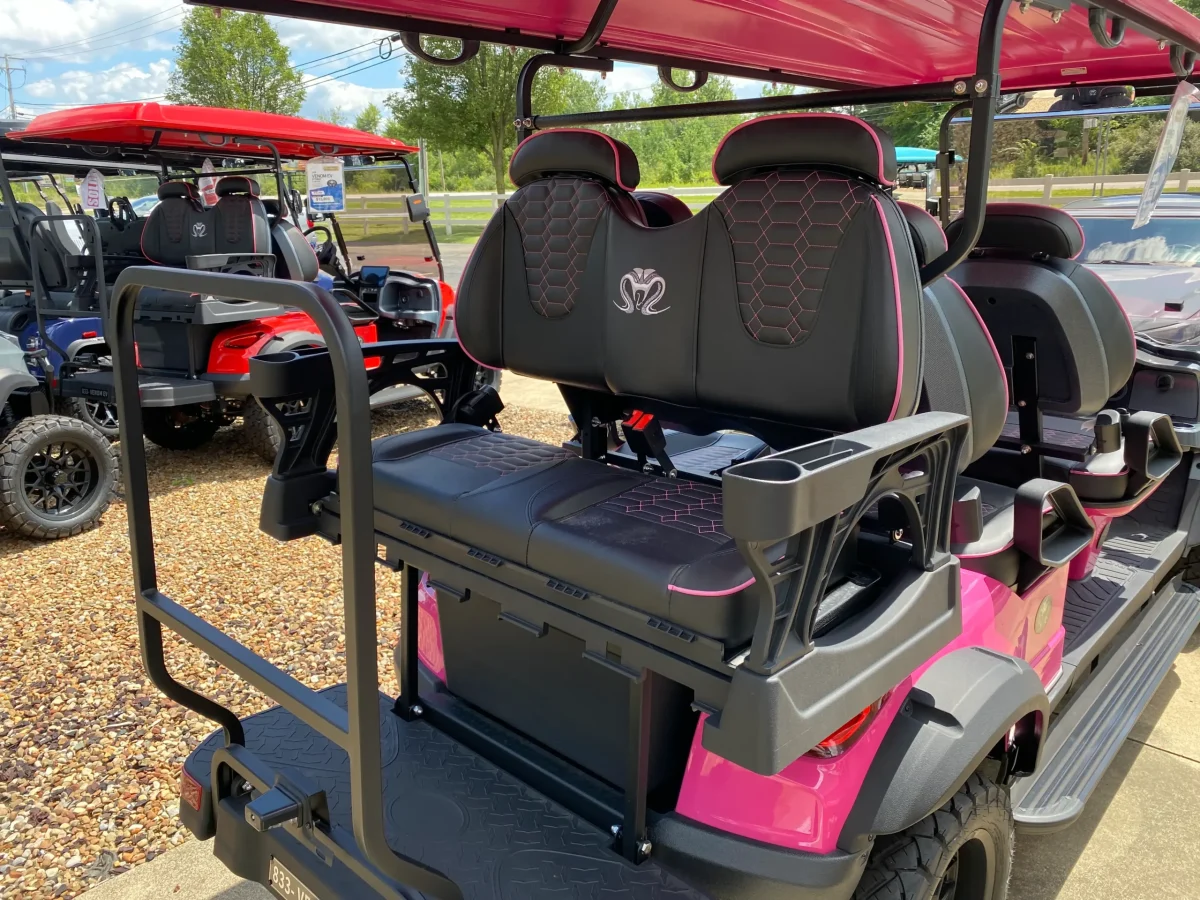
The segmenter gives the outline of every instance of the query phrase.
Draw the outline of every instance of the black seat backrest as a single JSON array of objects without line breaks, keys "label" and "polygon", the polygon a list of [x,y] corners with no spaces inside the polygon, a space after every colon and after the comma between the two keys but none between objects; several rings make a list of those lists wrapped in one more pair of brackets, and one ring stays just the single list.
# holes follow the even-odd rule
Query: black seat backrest
[{"label": "black seat backrest", "polygon": [[140,244],[142,254],[150,261],[160,265],[186,267],[186,256],[213,253],[213,230],[212,213],[203,206],[198,188],[189,182],[173,181],[161,184],[157,192],[160,202],[151,212],[143,229]]},{"label": "black seat backrest", "polygon": [[318,276],[321,266],[311,245],[297,226],[289,220],[281,217],[275,220],[271,228],[272,252],[276,255],[275,277],[300,281],[314,281]]},{"label": "black seat backrest", "polygon": [[19,287],[27,287],[31,280],[31,272],[20,235],[21,224],[13,212],[7,205],[0,203],[0,285]]},{"label": "black seat backrest", "polygon": [[256,180],[247,176],[232,175],[223,177],[216,184],[217,201],[212,211],[214,227],[211,253],[244,254],[264,254],[272,252],[270,228],[266,209],[259,198],[260,186]]},{"label": "black seat backrest", "polygon": [[486,365],[630,398],[643,398],[707,414],[831,430],[850,430],[912,413],[918,401],[921,366],[921,290],[908,225],[884,187],[895,179],[895,155],[889,140],[862,121],[837,114],[771,116],[744,124],[726,136],[713,161],[717,180],[730,188],[699,215],[666,229],[649,229],[618,199],[636,184],[634,155],[613,139],[591,132],[543,132],[525,141],[513,155],[512,174],[519,189],[489,223],[464,275],[456,312],[458,332],[466,351]]},{"label": "black seat backrest", "polygon": [[[1013,337],[1035,339],[1040,408],[1046,411],[1083,416],[1097,413],[1131,376],[1136,352],[1132,329],[1121,306],[1099,277],[1075,260],[1084,245],[1081,229],[1072,216],[1055,208],[1016,203],[996,203],[988,207],[982,235],[972,256],[950,273],[970,297],[983,318],[1004,361],[1011,373]],[[949,233],[952,238],[962,222],[951,222]]]},{"label": "black seat backrest", "polygon": [[633,195],[640,207],[648,227],[666,227],[686,220],[692,217],[693,213],[686,203],[677,196],[657,191],[636,191]]},{"label": "black seat backrest", "polygon": [[[960,462],[960,470],[986,453],[1000,437],[1005,424],[1009,403],[1007,376],[998,351],[981,317],[961,287],[949,277],[942,277],[926,287],[924,293],[924,365],[921,409],[964,414],[970,421],[970,429]],[[919,265],[923,266],[947,250],[947,239],[939,223],[921,207],[901,202],[900,207],[910,226]]]}]

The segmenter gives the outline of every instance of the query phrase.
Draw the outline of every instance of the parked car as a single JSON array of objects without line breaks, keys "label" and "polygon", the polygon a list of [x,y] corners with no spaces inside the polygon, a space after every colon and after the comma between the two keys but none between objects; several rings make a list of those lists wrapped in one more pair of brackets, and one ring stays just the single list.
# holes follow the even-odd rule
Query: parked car
[{"label": "parked car", "polygon": [[157,195],[150,195],[137,198],[131,201],[131,205],[134,211],[138,216],[145,217],[161,202]]}]

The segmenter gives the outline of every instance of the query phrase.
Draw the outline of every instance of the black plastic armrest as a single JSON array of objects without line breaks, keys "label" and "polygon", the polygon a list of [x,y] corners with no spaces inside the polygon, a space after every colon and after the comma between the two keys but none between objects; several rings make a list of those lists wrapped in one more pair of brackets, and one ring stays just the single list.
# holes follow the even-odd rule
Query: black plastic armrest
[{"label": "black plastic armrest", "polygon": [[1183,451],[1169,415],[1149,411],[1140,411],[1128,415],[1123,422],[1124,441],[1125,447],[1124,458],[1131,475],[1130,494],[1136,493],[1149,484],[1159,482],[1174,470],[1182,459]]},{"label": "black plastic armrest", "polygon": [[[911,544],[913,569],[931,571],[949,560],[949,538],[957,465],[969,424],[965,416],[932,412],[872,427],[732,466],[722,473],[724,530],[733,538],[755,581],[753,591],[759,607],[750,651],[744,666],[765,675],[812,650],[817,610],[830,585],[840,549],[860,519],[884,497],[894,497],[906,515],[905,535]],[[786,541],[782,557],[777,549]]]},{"label": "black plastic armrest", "polygon": [[[1017,491],[1014,509],[1014,544],[1022,553],[1042,566],[1056,568],[1066,564],[1080,552],[1089,546],[1094,536],[1094,526],[1071,485],[1046,479],[1033,479],[1022,485]],[[1052,512],[1057,515],[1047,521],[1046,512]]]}]

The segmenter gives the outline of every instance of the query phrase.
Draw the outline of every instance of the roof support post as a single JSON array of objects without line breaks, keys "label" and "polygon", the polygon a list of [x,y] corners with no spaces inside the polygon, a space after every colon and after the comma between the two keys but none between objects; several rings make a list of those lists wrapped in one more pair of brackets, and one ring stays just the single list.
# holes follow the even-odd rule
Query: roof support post
[{"label": "roof support post", "polygon": [[944,230],[948,225],[950,218],[950,175],[952,166],[950,139],[950,129],[953,119],[960,113],[971,106],[970,101],[963,101],[952,106],[943,117],[939,130],[939,150],[937,162],[939,178],[939,200],[938,211],[941,224]]},{"label": "roof support post", "polygon": [[988,0],[981,25],[975,78],[972,83],[965,86],[964,94],[970,97],[971,115],[971,128],[967,162],[967,180],[964,201],[963,227],[959,230],[947,252],[931,261],[921,269],[922,284],[928,284],[952,269],[970,253],[982,232],[987,203],[996,97],[1000,94],[999,71],[1001,42],[1011,0]]},{"label": "roof support post", "polygon": [[[532,57],[525,63],[518,77],[516,96],[516,114],[514,122],[519,142],[530,136],[535,129],[535,122],[532,111],[532,96],[534,82],[539,71],[546,66],[553,66],[607,73],[613,71],[613,64],[612,60],[570,56],[563,54],[541,54]],[[615,6],[615,0],[611,0],[608,6]]]}]

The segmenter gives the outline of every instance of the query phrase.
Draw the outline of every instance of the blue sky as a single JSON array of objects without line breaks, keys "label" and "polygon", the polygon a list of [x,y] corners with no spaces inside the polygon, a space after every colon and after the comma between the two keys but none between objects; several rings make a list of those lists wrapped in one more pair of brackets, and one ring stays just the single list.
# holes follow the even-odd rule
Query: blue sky
[{"label": "blue sky", "polygon": [[[0,0],[0,50],[23,61],[12,62],[26,70],[13,75],[18,114],[28,116],[59,107],[96,103],[160,98],[167,88],[180,22],[187,8],[168,0]],[[400,53],[383,62],[378,55],[377,43],[387,32],[281,18],[272,20],[310,84],[302,115],[315,117],[337,107],[350,119],[370,102],[378,102],[400,87]],[[609,90],[649,89],[656,77],[654,69],[620,64],[605,82]],[[757,96],[759,86],[750,82],[738,84],[739,95]],[[0,97],[7,108],[8,97],[0,80]]]}]

